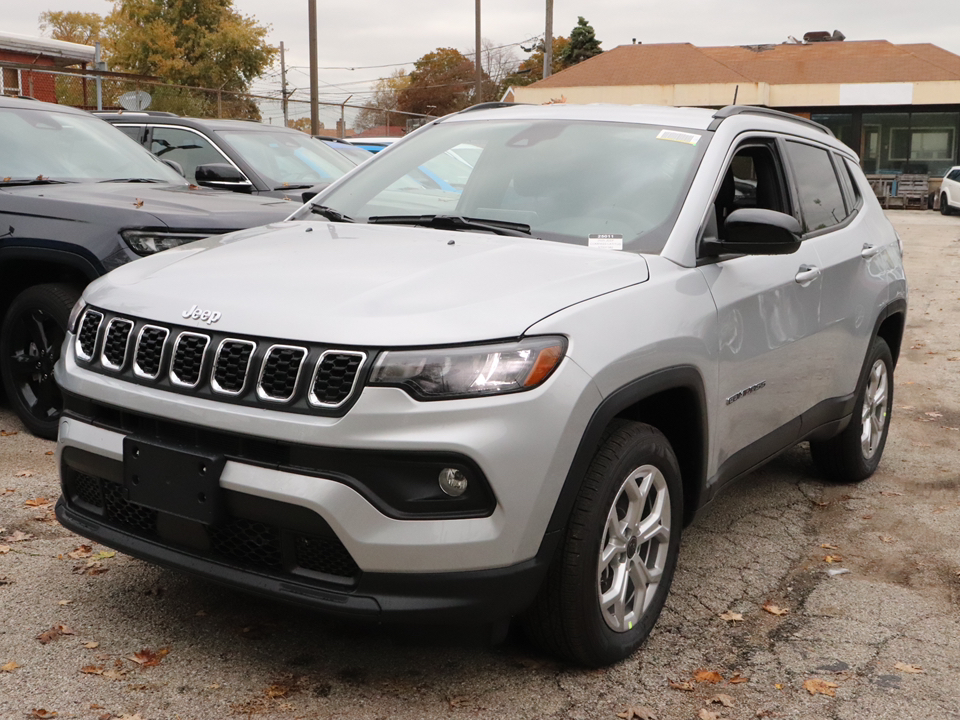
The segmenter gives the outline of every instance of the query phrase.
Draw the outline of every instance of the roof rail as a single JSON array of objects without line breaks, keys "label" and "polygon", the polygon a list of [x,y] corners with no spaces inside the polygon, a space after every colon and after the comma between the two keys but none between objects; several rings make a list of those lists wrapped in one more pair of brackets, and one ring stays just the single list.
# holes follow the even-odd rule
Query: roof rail
[{"label": "roof rail", "polygon": [[131,115],[136,116],[141,115],[163,117],[180,117],[178,114],[164,111],[151,111],[147,110],[135,111],[131,111],[121,109],[117,110],[92,111],[94,115]]},{"label": "roof rail", "polygon": [[716,130],[724,120],[730,117],[743,114],[755,114],[797,122],[825,133],[831,137],[835,137],[834,133],[826,126],[803,117],[761,106],[731,105],[718,110],[713,116],[714,120],[707,128],[712,131]]},{"label": "roof rail", "polygon": [[489,102],[485,102],[473,105],[460,111],[456,114],[460,114],[477,110],[493,109],[497,108],[508,107],[523,105],[528,105],[531,103],[519,103],[495,101],[491,101]]}]

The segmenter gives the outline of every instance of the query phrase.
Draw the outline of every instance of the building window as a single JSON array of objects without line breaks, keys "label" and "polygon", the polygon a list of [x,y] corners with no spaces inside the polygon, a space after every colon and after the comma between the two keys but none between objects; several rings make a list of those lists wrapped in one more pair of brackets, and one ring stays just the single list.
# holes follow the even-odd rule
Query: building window
[{"label": "building window", "polygon": [[953,136],[954,132],[953,128],[926,128],[920,129],[898,128],[891,128],[891,139],[890,143],[892,160],[952,160],[954,147]]},{"label": "building window", "polygon": [[10,68],[2,68],[2,72],[0,72],[0,94],[11,95],[21,95],[20,69]]}]

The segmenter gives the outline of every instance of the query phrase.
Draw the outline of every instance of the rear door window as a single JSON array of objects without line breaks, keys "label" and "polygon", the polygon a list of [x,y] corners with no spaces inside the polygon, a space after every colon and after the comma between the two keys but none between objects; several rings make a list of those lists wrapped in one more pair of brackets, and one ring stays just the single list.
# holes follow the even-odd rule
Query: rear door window
[{"label": "rear door window", "polygon": [[829,152],[825,149],[803,143],[788,141],[786,145],[797,188],[802,219],[803,230],[805,234],[830,228],[842,222],[847,216],[843,195]]}]

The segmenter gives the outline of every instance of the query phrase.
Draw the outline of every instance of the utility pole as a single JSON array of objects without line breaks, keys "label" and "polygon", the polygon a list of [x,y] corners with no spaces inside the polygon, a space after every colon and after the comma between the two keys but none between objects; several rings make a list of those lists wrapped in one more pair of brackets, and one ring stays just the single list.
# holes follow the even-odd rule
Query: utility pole
[{"label": "utility pole", "polygon": [[475,12],[476,16],[475,21],[476,39],[475,67],[476,71],[475,88],[475,102],[478,103],[482,102],[482,60],[481,37],[481,0],[475,0]]},{"label": "utility pole", "polygon": [[316,0],[308,0],[309,44],[310,77],[311,117],[311,135],[319,135],[318,70],[317,27],[317,11]]},{"label": "utility pole", "polygon": [[553,51],[553,0],[546,0],[546,8],[545,31],[544,44],[543,79],[548,78],[552,73]]},{"label": "utility pole", "polygon": [[283,115],[284,127],[289,126],[288,115],[288,97],[286,77],[285,58],[285,53],[284,42],[280,41],[281,83],[282,107]]}]

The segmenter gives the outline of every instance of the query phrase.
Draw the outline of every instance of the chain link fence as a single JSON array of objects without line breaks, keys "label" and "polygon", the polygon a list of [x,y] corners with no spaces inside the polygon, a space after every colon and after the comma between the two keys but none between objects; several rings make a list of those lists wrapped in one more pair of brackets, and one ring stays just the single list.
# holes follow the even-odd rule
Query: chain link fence
[{"label": "chain link fence", "polygon": [[[285,104],[278,89],[276,96],[233,92],[220,89],[193,87],[164,83],[148,77],[112,72],[91,72],[44,69],[22,64],[0,62],[2,81],[0,92],[9,95],[21,95],[91,111],[145,110],[170,112],[181,116],[251,120],[277,125],[285,124],[310,133],[310,101],[288,98]],[[340,137],[351,136],[359,113],[364,109],[369,116],[370,110],[362,106],[320,102],[318,111],[321,134]],[[426,122],[431,116],[382,110],[383,122],[375,134],[388,134],[385,128],[407,132]]]}]

